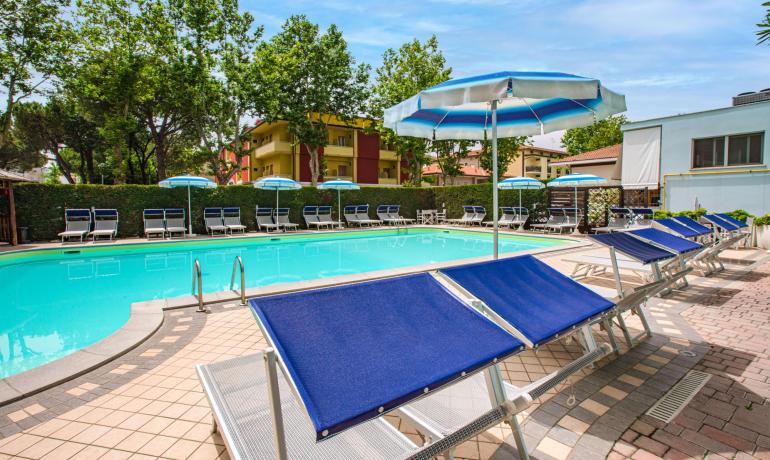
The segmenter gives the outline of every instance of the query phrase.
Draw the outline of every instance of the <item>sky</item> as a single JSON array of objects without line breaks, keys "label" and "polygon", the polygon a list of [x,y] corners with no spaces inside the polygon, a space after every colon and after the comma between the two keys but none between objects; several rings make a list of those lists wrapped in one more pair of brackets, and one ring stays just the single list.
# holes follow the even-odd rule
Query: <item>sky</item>
[{"label": "sky", "polygon": [[[424,40],[435,34],[455,77],[505,70],[559,71],[600,79],[603,85],[626,96],[628,118],[632,121],[728,106],[736,93],[770,88],[770,45],[756,45],[756,24],[765,16],[760,0],[390,0],[385,1],[363,0],[241,0],[241,8],[250,11],[265,29],[266,38],[277,32],[286,18],[293,14],[303,14],[323,27],[333,23],[341,29],[355,58],[376,68],[380,64],[383,52],[416,38]],[[534,145],[559,148],[560,132],[534,138]]]}]

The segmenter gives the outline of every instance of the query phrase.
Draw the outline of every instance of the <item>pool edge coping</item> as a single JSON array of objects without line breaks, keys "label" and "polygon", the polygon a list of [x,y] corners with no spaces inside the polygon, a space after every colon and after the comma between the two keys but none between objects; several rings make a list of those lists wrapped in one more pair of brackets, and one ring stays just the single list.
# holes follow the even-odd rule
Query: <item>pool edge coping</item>
[{"label": "pool edge coping", "polygon": [[[128,320],[115,332],[93,344],[68,355],[29,370],[0,379],[0,407],[15,402],[83,375],[127,353],[140,345],[154,334],[163,324],[165,311],[198,306],[198,298],[192,295],[152,300],[132,303]],[[246,289],[246,298],[307,290],[431,271],[453,266],[468,264],[489,260],[489,256],[479,257],[375,271],[310,280],[281,283],[271,286]],[[594,246],[590,241],[562,235],[556,239],[570,241],[564,245],[520,251],[499,255],[503,259],[527,254],[536,255],[572,250]],[[203,294],[204,305],[230,301],[240,301],[240,292],[229,290]],[[483,230],[476,228],[469,231]]]}]

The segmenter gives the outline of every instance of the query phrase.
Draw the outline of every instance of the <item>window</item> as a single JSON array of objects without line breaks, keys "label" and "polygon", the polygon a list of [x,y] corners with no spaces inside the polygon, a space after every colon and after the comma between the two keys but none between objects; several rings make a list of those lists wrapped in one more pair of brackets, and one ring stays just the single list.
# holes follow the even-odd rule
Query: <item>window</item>
[{"label": "window", "polygon": [[752,164],[757,164],[762,162],[762,134],[756,133],[754,134],[730,136],[728,143],[728,166]]},{"label": "window", "polygon": [[694,140],[694,149],[693,168],[700,168],[722,166],[724,165],[724,137],[700,139]]},{"label": "window", "polygon": [[763,154],[762,150],[763,138],[763,133],[746,134],[700,139],[694,139],[693,144],[693,168],[724,167],[758,164],[763,163]]},{"label": "window", "polygon": [[337,176],[348,176],[348,166],[346,165],[338,165],[337,170]]}]

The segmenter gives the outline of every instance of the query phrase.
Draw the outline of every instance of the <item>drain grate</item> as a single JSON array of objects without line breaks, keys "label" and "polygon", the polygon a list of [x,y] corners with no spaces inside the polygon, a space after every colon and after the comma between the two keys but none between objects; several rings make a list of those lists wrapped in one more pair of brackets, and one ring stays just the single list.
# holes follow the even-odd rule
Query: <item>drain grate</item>
[{"label": "drain grate", "polygon": [[648,410],[646,414],[665,423],[670,423],[684,408],[713,375],[698,371],[690,371],[677,383],[659,400]]}]

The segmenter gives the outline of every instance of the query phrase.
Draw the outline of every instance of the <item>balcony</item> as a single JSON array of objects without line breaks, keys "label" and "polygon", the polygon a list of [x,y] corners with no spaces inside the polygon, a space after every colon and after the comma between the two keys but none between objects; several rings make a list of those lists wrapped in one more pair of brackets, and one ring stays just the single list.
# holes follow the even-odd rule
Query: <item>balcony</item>
[{"label": "balcony", "polygon": [[354,150],[352,146],[327,145],[324,149],[324,155],[329,156],[342,157],[346,157],[350,158],[354,157]]},{"label": "balcony", "polygon": [[399,157],[398,158],[397,152],[389,150],[380,150],[380,160],[397,161],[398,161]]},{"label": "balcony", "polygon": [[272,156],[276,154],[292,154],[292,144],[287,141],[279,141],[281,140],[267,143],[255,149],[254,154],[255,159],[260,159]]},{"label": "balcony", "polygon": [[381,185],[398,185],[398,180],[395,178],[378,178],[378,184]]}]

